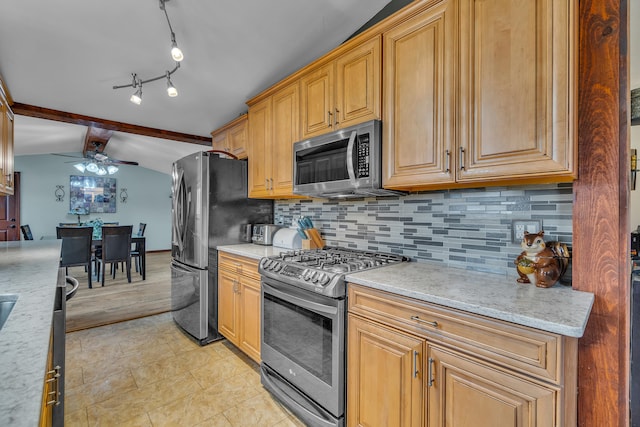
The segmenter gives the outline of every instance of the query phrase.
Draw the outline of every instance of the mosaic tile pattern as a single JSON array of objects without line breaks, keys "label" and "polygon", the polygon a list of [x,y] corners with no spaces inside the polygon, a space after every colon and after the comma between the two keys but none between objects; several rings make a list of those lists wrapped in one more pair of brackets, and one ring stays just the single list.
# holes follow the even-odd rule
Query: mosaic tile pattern
[{"label": "mosaic tile pattern", "polygon": [[[505,274],[516,274],[513,261],[522,250],[519,245],[511,242],[511,224],[514,219],[538,219],[542,221],[546,241],[558,240],[572,247],[572,215],[573,193],[572,184],[550,184],[546,185],[446,190],[412,194],[404,196],[337,201],[331,200],[283,200],[275,202],[275,218],[278,223],[290,225],[300,216],[309,216],[329,245],[403,254],[415,261],[435,261],[454,267]],[[562,281],[570,282],[570,270]]]}]

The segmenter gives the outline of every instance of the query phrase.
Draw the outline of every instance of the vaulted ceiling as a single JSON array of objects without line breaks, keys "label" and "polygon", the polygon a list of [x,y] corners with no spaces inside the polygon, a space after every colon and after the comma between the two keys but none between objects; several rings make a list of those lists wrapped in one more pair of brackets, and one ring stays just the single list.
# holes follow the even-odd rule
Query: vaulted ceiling
[{"label": "vaulted ceiling", "polygon": [[[171,35],[159,0],[113,0],[107,1],[67,0],[60,2],[45,0],[21,0],[0,5],[0,72],[17,106],[15,124],[15,155],[83,151],[89,123],[92,118],[164,131],[177,135],[194,136],[194,142],[206,143],[210,132],[246,111],[245,101],[340,44],[388,4],[390,0],[167,0],[166,9],[178,44],[186,57],[171,79],[179,92],[179,97],[171,98],[166,95],[166,80],[162,79],[143,85],[143,103],[137,106],[128,101],[133,88],[113,90],[113,86],[130,84],[134,73],[144,80],[164,74],[176,65],[170,56]],[[139,161],[142,166],[166,172],[172,161],[189,153],[207,148],[199,145],[115,130],[109,135],[107,151],[113,157]],[[80,125],[21,115],[21,111],[33,107],[79,115],[86,119]]]}]

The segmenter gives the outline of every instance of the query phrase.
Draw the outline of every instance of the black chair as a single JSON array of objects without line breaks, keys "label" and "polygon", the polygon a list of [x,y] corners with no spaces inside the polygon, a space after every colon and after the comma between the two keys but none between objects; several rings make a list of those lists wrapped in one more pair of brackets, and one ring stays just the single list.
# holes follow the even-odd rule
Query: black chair
[{"label": "black chair", "polygon": [[104,279],[107,263],[111,263],[111,271],[114,279],[115,277],[115,268],[118,263],[122,262],[126,264],[126,271],[128,282],[131,283],[131,241],[132,225],[126,226],[108,226],[102,227],[102,248],[100,252],[100,256],[96,255],[96,260],[98,264],[97,269],[97,273],[101,280],[102,286],[104,286]]},{"label": "black chair", "polygon": [[33,236],[29,225],[23,225],[20,227],[22,232],[23,238],[23,240],[33,240]]},{"label": "black chair", "polygon": [[[131,254],[132,259],[135,258],[135,264],[134,262],[136,272],[140,272],[142,275],[142,269],[140,263],[140,244],[135,242],[132,249]],[[144,233],[146,228],[146,223],[140,223],[138,231],[136,236],[140,237],[144,237]]]},{"label": "black chair", "polygon": [[65,267],[65,271],[68,276],[68,267],[77,266],[84,266],[88,272],[88,287],[92,289],[92,241],[93,227],[56,227],[56,234],[58,239],[62,239],[62,246],[60,264],[61,267]]}]

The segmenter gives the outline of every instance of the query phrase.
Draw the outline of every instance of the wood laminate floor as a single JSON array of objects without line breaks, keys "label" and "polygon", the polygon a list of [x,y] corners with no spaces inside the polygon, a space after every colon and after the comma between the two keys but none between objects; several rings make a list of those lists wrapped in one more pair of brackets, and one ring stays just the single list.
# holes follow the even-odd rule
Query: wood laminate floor
[{"label": "wood laminate floor", "polygon": [[170,313],[156,315],[66,334],[65,427],[107,426],[156,427],[160,426],[201,427],[299,427],[305,426],[283,407],[261,386],[257,365],[225,340],[201,347],[185,336],[174,323]]},{"label": "wood laminate floor", "polygon": [[170,311],[171,306],[170,295],[170,286],[171,276],[170,269],[171,255],[170,251],[147,253],[146,258],[146,280],[143,281],[141,275],[132,267],[131,277],[133,282],[128,283],[126,275],[122,270],[117,270],[115,280],[109,274],[105,278],[105,287],[101,286],[100,282],[93,281],[93,289],[88,289],[87,274],[82,267],[70,267],[68,274],[79,280],[80,284],[78,291],[74,297],[67,302],[66,331],[70,332],[115,323]]}]

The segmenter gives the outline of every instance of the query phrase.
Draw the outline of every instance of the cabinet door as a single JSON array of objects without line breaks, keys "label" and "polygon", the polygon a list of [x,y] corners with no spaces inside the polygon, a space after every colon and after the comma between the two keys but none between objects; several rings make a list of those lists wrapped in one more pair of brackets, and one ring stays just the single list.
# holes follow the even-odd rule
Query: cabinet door
[{"label": "cabinet door", "polygon": [[228,130],[228,148],[230,152],[240,159],[247,158],[247,154],[246,150],[247,144],[247,136],[248,132],[247,125],[247,121],[242,121]]},{"label": "cabinet door", "polygon": [[267,98],[262,101],[254,105],[249,108],[249,140],[251,143],[249,147],[249,167],[248,175],[249,197],[253,197],[257,198],[269,196],[270,192],[270,182],[268,181],[271,177],[271,158],[272,152],[270,148],[272,143],[271,126],[272,117],[271,110],[271,98]]},{"label": "cabinet door", "polygon": [[347,127],[368,120],[380,118],[381,100],[381,35],[340,56],[336,61],[336,104],[334,114],[334,126],[339,127]]},{"label": "cabinet door", "polygon": [[0,95],[0,194],[6,194],[5,186],[6,168],[5,148],[7,143],[5,135],[6,133],[6,128],[7,124],[5,119],[6,115],[5,111],[8,109],[8,105]]},{"label": "cabinet door", "polygon": [[242,308],[242,330],[240,348],[250,357],[259,364],[260,362],[261,320],[261,300],[260,281],[243,278],[240,294],[240,304]]},{"label": "cabinet door", "polygon": [[299,101],[299,83],[295,82],[274,94],[272,97],[273,119],[273,143],[272,188],[274,196],[287,196],[293,194],[293,144],[301,139],[299,127],[300,118]]},{"label": "cabinet door", "polygon": [[225,129],[225,131],[217,132],[212,133],[212,148],[215,150],[229,151],[228,133]]},{"label": "cabinet door", "polygon": [[427,390],[428,426],[433,427],[464,427],[468,426],[481,427],[541,427],[554,426],[557,391],[525,380],[509,374],[477,361],[466,358],[454,352],[428,344],[427,358],[428,373],[425,383]]},{"label": "cabinet door", "polygon": [[454,160],[453,151],[455,135],[455,61],[457,49],[456,28],[456,0],[445,1],[384,33],[384,95],[383,146],[383,186],[392,188],[409,189],[432,184],[453,182],[455,177],[452,172]]},{"label": "cabinet door", "polygon": [[349,315],[348,323],[347,386],[347,425],[352,426],[374,427],[379,426],[394,426],[401,427],[422,425],[423,401],[423,374],[422,369],[424,340],[364,320],[356,316]]},{"label": "cabinet door", "polygon": [[332,62],[302,77],[301,80],[301,107],[302,139],[327,132],[332,129],[334,119],[333,116],[335,107],[333,98],[334,84],[334,62]]},{"label": "cabinet door", "polygon": [[572,76],[575,59],[574,40],[576,29],[572,10],[574,2],[563,0],[536,0],[524,1],[502,0],[461,0],[460,41],[461,50],[460,61],[460,147],[463,151],[463,162],[458,169],[459,181],[485,180],[497,177],[530,178],[545,176],[572,176],[574,166],[574,85]]},{"label": "cabinet door", "polygon": [[235,345],[239,345],[239,341],[240,325],[239,327],[240,317],[238,295],[240,287],[238,275],[229,273],[223,270],[218,270],[218,318],[219,332]]}]

